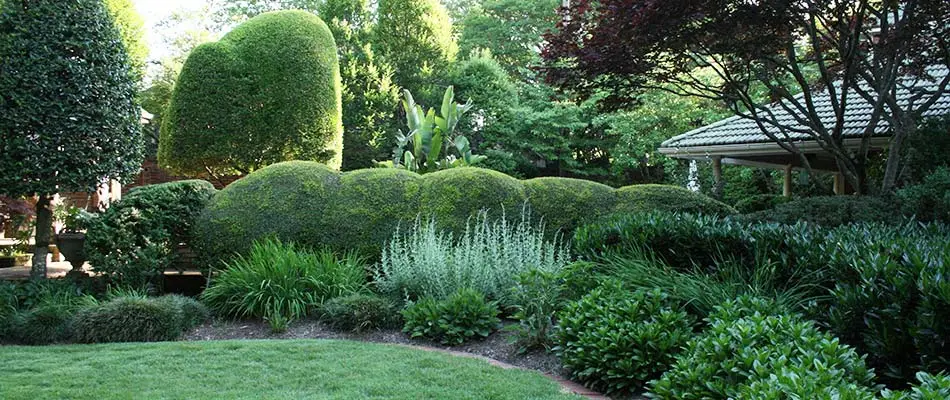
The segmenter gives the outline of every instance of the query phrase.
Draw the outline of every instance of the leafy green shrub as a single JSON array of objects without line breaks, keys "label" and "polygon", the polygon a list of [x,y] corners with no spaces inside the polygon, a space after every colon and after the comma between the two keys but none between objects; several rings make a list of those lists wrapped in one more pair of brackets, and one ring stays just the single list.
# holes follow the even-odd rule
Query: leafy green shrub
[{"label": "leafy green shrub", "polygon": [[530,205],[534,214],[542,218],[548,233],[560,232],[569,234],[580,225],[591,222],[608,214],[614,206],[616,199],[614,188],[595,182],[577,179],[553,177],[546,177],[527,180],[523,182]]},{"label": "leafy green shrub", "polygon": [[555,273],[569,261],[569,251],[557,241],[545,240],[542,228],[533,226],[527,213],[523,213],[521,223],[512,224],[504,216],[490,223],[487,213],[481,213],[476,220],[470,222],[462,235],[456,241],[451,233],[440,231],[433,219],[424,224],[420,220],[405,234],[397,232],[382,253],[382,261],[376,273],[376,283],[381,292],[396,296],[406,295],[414,299],[429,296],[442,300],[461,288],[473,288],[497,300],[503,300],[515,284],[519,274],[532,268]]},{"label": "leafy green shrub", "polygon": [[571,371],[572,377],[590,387],[610,393],[632,394],[650,380],[659,377],[673,361],[673,357],[692,335],[692,319],[684,312],[673,306],[661,291],[625,291],[618,282],[609,282],[577,301],[569,304],[558,315],[558,324],[555,333],[556,346],[554,350],[565,367]]},{"label": "leafy green shrub", "polygon": [[758,296],[773,299],[786,311],[803,311],[816,302],[823,304],[828,300],[828,292],[834,272],[825,265],[805,270],[795,270],[798,265],[788,266],[766,260],[761,260],[750,265],[744,265],[733,261],[717,262],[710,271],[696,270],[684,271],[670,267],[654,257],[647,255],[627,255],[618,257],[608,257],[603,260],[603,274],[621,281],[629,288],[649,290],[659,289],[675,300],[687,305],[686,309],[693,315],[704,318],[714,311],[719,304],[741,296]]},{"label": "leafy green shrub", "polygon": [[775,222],[785,224],[794,224],[800,222],[806,222],[830,227],[863,222],[878,222],[890,224],[900,223],[904,218],[894,209],[898,206],[893,199],[883,197],[861,196],[820,196],[800,199],[777,205],[772,209],[756,212],[742,217],[743,220],[754,222]]},{"label": "leafy green shrub", "polygon": [[237,172],[246,173],[277,162],[296,159],[323,162],[338,170],[342,160],[341,81],[335,42],[327,25],[314,14],[302,11],[277,11],[259,15],[237,26],[217,42],[203,44],[193,50],[182,68],[163,122],[158,155],[161,165],[186,174],[206,173],[206,169],[220,175]]},{"label": "leafy green shrub", "polygon": [[842,339],[869,354],[869,363],[894,384],[900,385],[910,381],[917,371],[938,372],[950,368],[950,328],[946,323],[950,318],[950,284],[946,278],[950,273],[950,234],[932,229],[909,233],[896,231],[892,232],[857,231],[859,238],[836,263],[854,275],[845,273],[832,293],[833,300],[829,311],[831,328]]},{"label": "leafy green shrub", "polygon": [[950,398],[950,377],[944,373],[937,375],[933,375],[923,372],[918,372],[916,375],[919,384],[906,391],[897,391],[893,392],[886,390],[883,393],[883,400],[942,400]]},{"label": "leafy green shrub", "polygon": [[[768,303],[741,301],[723,305],[704,332],[690,341],[669,370],[651,384],[653,397],[663,399],[740,398],[787,398],[783,397],[747,397],[771,392],[758,381],[778,380],[774,384],[788,384],[791,391],[808,393],[813,388],[819,393],[836,388],[862,393],[861,387],[870,387],[875,377],[855,350],[839,343],[838,339],[819,331],[812,322],[802,321],[799,316],[788,314],[762,314],[760,308],[769,310]],[[795,376],[808,382],[784,382]]]},{"label": "leafy green shrub", "polygon": [[498,318],[499,311],[496,303],[486,301],[485,295],[476,290],[463,288],[458,290],[443,300],[437,300],[431,297],[425,297],[417,302],[411,303],[401,312],[405,323],[402,330],[413,338],[422,337],[448,345],[459,345],[469,340],[487,337],[497,328],[500,322]]},{"label": "leafy green shrub", "polygon": [[202,213],[196,224],[199,254],[207,258],[212,267],[218,267],[217,262],[228,259],[233,253],[248,254],[251,242],[271,237],[309,247],[317,248],[335,242],[337,227],[331,219],[324,217],[332,214],[337,198],[336,194],[340,189],[340,175],[318,162],[292,161],[269,166],[253,173],[233,183],[217,193]]},{"label": "leafy green shrub", "polygon": [[356,293],[332,299],[324,303],[320,309],[320,319],[334,328],[358,333],[370,330],[393,327],[399,322],[396,306],[391,300],[376,295],[360,293]]},{"label": "leafy green shrub", "polygon": [[778,370],[773,372],[766,378],[755,381],[748,385],[741,386],[735,398],[737,400],[768,400],[791,399],[834,400],[846,399],[851,400],[878,400],[874,390],[866,386],[851,382],[838,379],[839,372],[825,367],[819,364],[805,371],[796,370],[796,368],[782,367]]},{"label": "leafy green shrub", "polygon": [[333,223],[334,239],[331,245],[335,248],[345,248],[359,250],[361,254],[367,254],[378,257],[384,245],[396,230],[400,223],[411,221],[418,215],[418,200],[416,195],[420,178],[418,174],[401,169],[389,168],[375,168],[352,171],[343,173],[333,209]]},{"label": "leafy green shrub", "polygon": [[68,342],[72,337],[71,319],[74,313],[95,303],[95,298],[83,293],[80,287],[67,280],[45,280],[43,281],[31,281],[24,284],[12,284],[5,289],[7,301],[12,302],[13,312],[8,315],[9,326],[5,328],[8,339],[17,343],[33,345]]},{"label": "leafy green shrub", "polygon": [[792,201],[791,198],[782,195],[768,194],[762,194],[744,197],[740,200],[734,206],[739,213],[744,214],[752,213],[761,211],[770,210],[779,205]]},{"label": "leafy green shrub", "polygon": [[725,204],[704,195],[677,186],[649,184],[622,187],[616,191],[617,202],[613,212],[624,214],[639,213],[654,211],[681,212],[714,215],[731,215],[736,214],[736,210]]},{"label": "leafy green shrub", "polygon": [[73,317],[72,323],[75,341],[82,343],[143,342],[176,340],[183,330],[182,321],[182,311],[171,302],[145,297],[135,296],[131,297],[119,297],[102,304],[82,310]]},{"label": "leafy green shrub", "polygon": [[210,312],[205,305],[192,298],[174,294],[157,297],[156,301],[163,303],[165,307],[175,310],[178,310],[180,319],[181,329],[186,331],[196,327],[210,319]]},{"label": "leafy green shrub", "polygon": [[420,184],[418,197],[419,203],[419,211],[422,216],[434,218],[440,227],[455,232],[460,232],[465,229],[467,221],[483,210],[488,210],[490,218],[496,219],[508,212],[521,209],[527,199],[525,193],[524,185],[516,179],[496,171],[471,167],[463,167],[445,170],[423,175]]},{"label": "leafy green shrub", "polygon": [[520,274],[517,285],[513,289],[510,297],[514,310],[513,319],[518,321],[518,325],[513,325],[508,329],[514,332],[513,341],[517,343],[521,352],[533,349],[542,349],[549,350],[552,346],[552,333],[556,320],[555,315],[562,308],[564,301],[562,295],[564,284],[560,274],[533,269]]},{"label": "leafy green shrub", "polygon": [[902,155],[900,180],[905,184],[916,184],[921,182],[941,167],[950,167],[950,160],[945,156],[950,153],[950,135],[946,134],[950,131],[950,116],[931,117],[911,135],[907,136],[901,148],[904,154]]},{"label": "leafy green shrub", "polygon": [[239,318],[264,318],[275,332],[284,331],[290,322],[309,314],[312,309],[329,299],[356,292],[364,286],[366,278],[362,261],[354,255],[348,255],[339,260],[331,251],[312,252],[300,249],[291,243],[285,244],[277,240],[267,239],[253,244],[248,256],[237,256],[212,278],[208,287],[202,294],[201,299],[220,315]]},{"label": "leafy green shrub", "polygon": [[905,214],[915,216],[917,220],[950,222],[950,167],[940,167],[933,173],[925,177],[921,183],[902,188],[898,193],[902,205],[902,209]]},{"label": "leafy green shrub", "polygon": [[16,313],[19,303],[17,295],[17,287],[14,283],[6,281],[0,281],[0,341],[4,340],[9,335],[9,331],[13,323],[13,317]]},{"label": "leafy green shrub", "polygon": [[85,245],[85,252],[94,271],[105,274],[120,285],[143,287],[149,283],[160,284],[160,275],[176,261],[176,249],[180,243],[194,243],[193,224],[216,191],[210,183],[199,180],[189,180],[139,187],[132,190],[121,200],[113,204],[97,218],[90,219]]}]

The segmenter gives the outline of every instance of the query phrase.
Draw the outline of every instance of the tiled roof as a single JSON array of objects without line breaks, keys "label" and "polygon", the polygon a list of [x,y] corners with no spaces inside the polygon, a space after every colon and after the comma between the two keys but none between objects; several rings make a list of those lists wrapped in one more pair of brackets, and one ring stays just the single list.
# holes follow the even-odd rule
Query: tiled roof
[{"label": "tiled roof", "polygon": [[[761,131],[759,126],[752,120],[738,116],[734,116],[672,138],[662,143],[663,148],[676,148],[759,143],[772,143],[773,141]],[[854,92],[849,97],[849,104],[846,111],[845,126],[843,134],[846,138],[851,137],[856,138],[861,136],[870,119],[872,106]],[[834,126],[834,112],[827,91],[813,97],[815,106],[825,125],[830,128]],[[949,73],[945,66],[930,67],[928,71],[934,80],[918,80],[915,86],[935,92],[941,79]],[[928,117],[950,114],[950,91],[947,91],[923,116]],[[789,126],[803,130],[808,128],[800,124],[779,105],[775,104],[769,107],[783,126]],[[907,87],[914,84],[915,78],[904,78],[902,87],[898,92],[898,99],[905,105],[911,93]],[[813,138],[806,133],[789,131],[789,137],[795,141],[805,141]],[[875,135],[886,136],[889,126],[883,119],[876,128]],[[768,127],[778,137],[784,137],[777,127]]]}]

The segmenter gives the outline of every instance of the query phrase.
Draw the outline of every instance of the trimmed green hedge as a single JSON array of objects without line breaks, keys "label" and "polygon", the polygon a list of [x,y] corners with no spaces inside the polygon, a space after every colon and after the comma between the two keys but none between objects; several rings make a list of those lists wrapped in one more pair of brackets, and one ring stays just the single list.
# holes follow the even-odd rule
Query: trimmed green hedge
[{"label": "trimmed green hedge", "polygon": [[775,208],[744,215],[741,219],[751,222],[775,222],[785,224],[794,224],[798,222],[806,222],[826,226],[836,226],[854,223],[871,222],[878,222],[891,224],[900,223],[904,219],[896,200],[881,197],[865,196],[820,196],[800,199],[776,205]]},{"label": "trimmed green hedge", "polygon": [[351,171],[342,174],[340,187],[336,195],[335,207],[332,216],[337,235],[333,239],[334,248],[344,246],[364,254],[379,254],[385,242],[389,240],[398,225],[414,219],[418,212],[418,201],[417,194],[420,181],[420,175],[406,170],[390,168],[376,168]]},{"label": "trimmed green hedge", "polygon": [[502,173],[482,168],[466,167],[450,169],[424,175],[420,183],[418,211],[424,216],[433,216],[439,226],[454,231],[463,230],[469,218],[483,209],[489,209],[489,217],[499,217],[503,212],[509,216],[519,215],[527,199],[524,186],[520,181]]},{"label": "trimmed green hedge", "polygon": [[338,170],[342,161],[341,80],[334,38],[326,24],[315,15],[302,11],[276,11],[262,14],[239,25],[219,41],[198,46],[189,56],[182,69],[163,123],[158,155],[161,165],[186,174],[204,173],[206,167],[220,173],[251,171],[273,163],[295,159],[321,161]]},{"label": "trimmed green hedge", "polygon": [[617,202],[615,209],[616,213],[640,213],[654,211],[660,211],[693,213],[723,216],[737,214],[735,209],[710,197],[677,186],[651,184],[627,186],[616,190]]},{"label": "trimmed green hedge", "polygon": [[577,227],[593,221],[610,213],[616,202],[615,189],[597,182],[567,178],[544,177],[527,180],[523,182],[532,212],[543,218],[547,232],[561,231],[566,233],[573,232]]},{"label": "trimmed green hedge", "polygon": [[302,161],[293,161],[268,166],[233,183],[218,193],[198,218],[197,225],[199,254],[211,262],[228,258],[235,253],[246,254],[253,242],[268,237],[275,237],[283,241],[294,242],[307,246],[316,247],[335,242],[343,227],[335,226],[333,219],[325,217],[331,215],[340,189],[340,174],[319,163]]},{"label": "trimmed green hedge", "polygon": [[[730,213],[731,209],[723,204],[686,190],[654,185],[638,192],[636,185],[616,190],[598,183],[566,178],[539,178],[523,182],[497,171],[471,167],[450,169],[422,175],[399,169],[367,169],[340,173],[316,162],[294,161],[271,165],[235,182],[218,193],[198,219],[198,251],[212,263],[237,253],[246,253],[255,240],[272,237],[310,247],[328,247],[334,250],[357,250],[367,256],[378,257],[383,244],[391,238],[397,226],[408,226],[417,216],[433,217],[441,228],[460,233],[469,219],[483,209],[488,209],[490,218],[501,216],[503,210],[509,218],[517,219],[525,205],[531,205],[533,217],[545,219],[549,233],[559,230],[570,236],[576,227],[620,209],[630,213],[634,197],[639,210],[676,208],[675,204],[684,203],[683,209],[710,214]],[[618,202],[615,194],[626,193],[624,202]]]}]

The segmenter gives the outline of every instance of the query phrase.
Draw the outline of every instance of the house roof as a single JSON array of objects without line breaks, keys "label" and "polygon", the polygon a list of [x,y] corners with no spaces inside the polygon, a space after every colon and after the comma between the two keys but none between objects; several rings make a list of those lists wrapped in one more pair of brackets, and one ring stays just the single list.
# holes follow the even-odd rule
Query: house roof
[{"label": "house roof", "polygon": [[[769,149],[779,154],[787,152],[761,131],[755,121],[737,115],[674,137],[662,143],[660,152],[675,157],[694,157],[700,153],[711,154],[710,150],[714,147],[724,150],[732,148],[766,148],[755,144],[770,144]],[[846,110],[845,123],[843,134],[846,139],[859,139],[870,120],[872,106],[857,94],[849,97],[849,104]],[[898,100],[906,105],[911,95],[910,88],[938,91],[940,80],[948,75],[948,68],[944,66],[936,66],[927,69],[933,79],[929,80],[907,77],[903,78],[898,90]],[[823,122],[829,129],[834,126],[835,116],[827,91],[813,97],[815,107]],[[798,123],[793,116],[778,104],[773,104],[770,108],[782,125],[790,126],[797,130],[807,130],[806,126]],[[923,115],[929,117],[950,114],[950,92],[945,92],[937,102]],[[789,131],[791,142],[799,143],[814,142],[813,138],[807,133]],[[888,136],[889,125],[882,119],[876,128],[875,136]],[[776,127],[768,127],[778,137],[784,136]]]}]

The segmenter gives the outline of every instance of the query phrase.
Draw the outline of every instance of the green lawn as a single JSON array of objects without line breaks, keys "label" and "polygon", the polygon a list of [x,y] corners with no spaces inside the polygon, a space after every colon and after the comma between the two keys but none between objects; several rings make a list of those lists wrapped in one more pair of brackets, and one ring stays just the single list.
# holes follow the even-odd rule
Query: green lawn
[{"label": "green lawn", "polygon": [[216,399],[221,398],[290,399],[578,399],[574,396],[563,394],[556,383],[537,373],[494,367],[483,361],[388,345],[326,340],[238,341],[139,343],[30,347],[10,346],[0,347],[0,399]]}]

